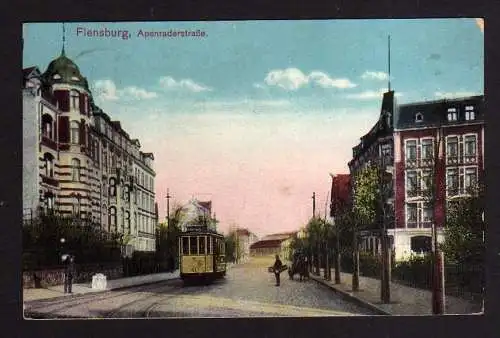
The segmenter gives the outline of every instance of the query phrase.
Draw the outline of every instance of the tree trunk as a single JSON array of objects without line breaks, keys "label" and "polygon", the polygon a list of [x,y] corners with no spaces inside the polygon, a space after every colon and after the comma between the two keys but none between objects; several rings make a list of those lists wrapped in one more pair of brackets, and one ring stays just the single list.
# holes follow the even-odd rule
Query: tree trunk
[{"label": "tree trunk", "polygon": [[434,315],[439,315],[445,313],[445,290],[444,286],[445,282],[444,275],[444,255],[442,251],[438,249],[435,249],[434,257],[433,272],[434,285],[432,297],[433,304],[432,305]]},{"label": "tree trunk", "polygon": [[339,234],[337,231],[336,241],[335,260],[335,265],[334,270],[335,268],[335,284],[340,284],[341,282],[340,274],[341,264],[340,244],[340,239]]},{"label": "tree trunk", "polygon": [[359,255],[358,240],[357,231],[354,231],[353,242],[353,264],[352,285],[352,291],[359,291]]},{"label": "tree trunk", "polygon": [[390,303],[390,278],[391,280],[390,273],[391,266],[390,259],[390,252],[388,242],[388,235],[384,232],[381,238],[381,257],[382,261],[381,274],[381,299],[382,303],[386,304]]},{"label": "tree trunk", "polygon": [[326,280],[330,280],[330,267],[329,252],[329,248],[328,243],[326,243],[325,248],[325,272],[324,277]]}]

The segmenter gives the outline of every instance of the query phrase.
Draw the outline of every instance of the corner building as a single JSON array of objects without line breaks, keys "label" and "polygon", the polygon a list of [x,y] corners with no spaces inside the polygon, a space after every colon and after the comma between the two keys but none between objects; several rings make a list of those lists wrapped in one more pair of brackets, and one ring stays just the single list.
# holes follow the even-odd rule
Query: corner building
[{"label": "corner building", "polygon": [[139,141],[131,138],[122,128],[120,122],[114,121],[95,104],[87,80],[73,61],[67,58],[63,49],[61,55],[50,63],[44,74],[35,66],[23,70],[23,217],[35,218],[41,211],[48,211],[85,220],[109,232],[118,232],[129,235],[133,249],[143,251],[154,251],[156,222],[154,184],[155,173],[153,165],[154,157],[152,153],[142,153]]}]

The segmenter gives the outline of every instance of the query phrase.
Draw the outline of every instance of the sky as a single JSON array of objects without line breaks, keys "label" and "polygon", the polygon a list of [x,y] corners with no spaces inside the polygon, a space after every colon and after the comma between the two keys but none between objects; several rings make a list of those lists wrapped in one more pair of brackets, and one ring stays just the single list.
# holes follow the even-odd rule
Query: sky
[{"label": "sky", "polygon": [[[272,233],[298,230],[312,215],[312,193],[316,193],[316,212],[324,216],[331,183],[330,174],[347,174],[353,148],[379,117],[382,93],[388,89],[388,34],[391,40],[391,88],[396,92],[398,104],[484,93],[484,21],[465,19],[270,21],[66,23],[65,54],[76,63],[89,82],[96,104],[115,120],[119,120],[132,138],[139,138],[143,152],[154,152],[156,173],[155,190],[161,220],[165,217],[167,188],[173,197],[170,206],[184,204],[194,197],[200,200],[212,200],[222,233],[232,226],[245,227],[260,236]],[[28,23],[23,25],[23,67],[38,66],[42,72],[62,51],[63,23]],[[115,36],[91,36],[87,30],[116,31]],[[165,32],[171,36],[147,36],[152,32]],[[197,36],[189,36],[172,32],[195,32]]]}]

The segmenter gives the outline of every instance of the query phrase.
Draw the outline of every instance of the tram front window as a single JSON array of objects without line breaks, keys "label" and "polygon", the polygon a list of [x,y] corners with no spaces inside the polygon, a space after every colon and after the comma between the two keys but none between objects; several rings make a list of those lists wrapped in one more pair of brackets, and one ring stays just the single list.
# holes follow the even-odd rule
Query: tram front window
[{"label": "tram front window", "polygon": [[189,237],[183,237],[182,240],[182,253],[185,255],[189,255]]},{"label": "tram front window", "polygon": [[191,236],[190,239],[190,255],[198,255],[198,245],[197,241],[198,237],[194,236]]}]

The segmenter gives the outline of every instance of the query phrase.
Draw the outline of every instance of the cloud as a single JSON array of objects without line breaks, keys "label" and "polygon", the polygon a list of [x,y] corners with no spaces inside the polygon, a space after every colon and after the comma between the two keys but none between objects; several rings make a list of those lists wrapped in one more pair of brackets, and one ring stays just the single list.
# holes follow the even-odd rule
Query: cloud
[{"label": "cloud", "polygon": [[99,80],[95,81],[94,86],[94,90],[93,90],[99,99],[107,101],[111,101],[118,100],[118,94],[116,86],[113,81],[108,79],[103,79],[105,80]]},{"label": "cloud", "polygon": [[376,71],[365,71],[361,76],[362,79],[369,79],[380,80],[380,81],[389,79],[388,78],[388,74],[384,72]]},{"label": "cloud", "polygon": [[212,89],[206,86],[197,83],[190,79],[186,79],[176,80],[172,77],[168,76],[164,76],[159,79],[160,84],[164,89],[169,90],[182,90],[182,89],[190,91],[195,92],[211,91]]},{"label": "cloud", "polygon": [[356,86],[347,79],[342,78],[336,79],[330,77],[325,73],[318,71],[313,71],[308,75],[307,75],[297,68],[288,68],[283,70],[279,69],[270,71],[265,77],[264,82],[269,86],[277,86],[285,90],[294,91],[311,83],[319,86],[323,88],[352,88]]},{"label": "cloud", "polygon": [[133,86],[129,86],[131,87],[127,87],[122,91],[124,95],[133,97],[137,99],[148,99],[155,98],[158,96],[156,92],[149,92],[144,89]]},{"label": "cloud", "polygon": [[[377,91],[371,90],[363,91],[363,92],[346,95],[347,98],[352,99],[363,100],[378,99],[382,98],[383,94],[387,92],[387,88],[382,88]],[[400,97],[404,94],[400,93],[395,93],[395,97]]]},{"label": "cloud", "polygon": [[93,90],[97,96],[98,99],[105,101],[116,101],[120,99],[135,99],[139,100],[144,99],[150,99],[155,98],[158,96],[156,92],[150,92],[144,89],[134,86],[129,86],[122,89],[118,89],[113,81],[108,79],[104,79],[95,81]]},{"label": "cloud", "polygon": [[450,98],[467,97],[471,96],[480,95],[480,94],[472,92],[463,91],[461,92],[435,92],[435,96],[439,98]]},{"label": "cloud", "polygon": [[476,21],[477,26],[479,27],[480,31],[484,33],[484,19],[480,18],[477,18]]}]

